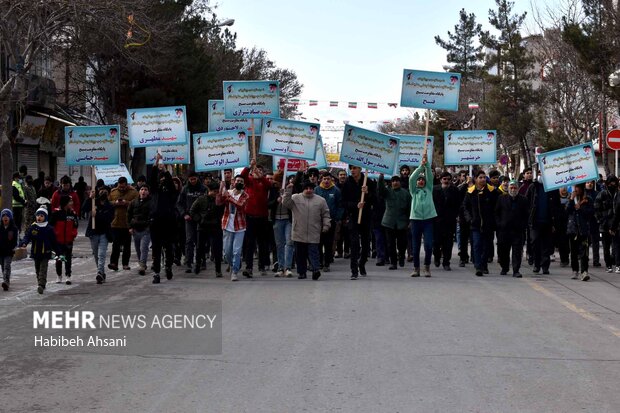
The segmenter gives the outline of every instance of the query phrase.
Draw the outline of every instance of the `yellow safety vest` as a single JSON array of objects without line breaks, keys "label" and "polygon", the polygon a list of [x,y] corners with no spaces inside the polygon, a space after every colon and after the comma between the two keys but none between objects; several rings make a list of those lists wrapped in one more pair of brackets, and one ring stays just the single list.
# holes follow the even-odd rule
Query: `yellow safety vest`
[{"label": "yellow safety vest", "polygon": [[[25,194],[22,185],[18,182],[13,180],[12,185],[12,186],[18,190],[19,194],[20,197],[25,200]],[[24,203],[16,201],[11,194],[12,202],[12,206],[13,208],[18,207],[24,207]]]}]

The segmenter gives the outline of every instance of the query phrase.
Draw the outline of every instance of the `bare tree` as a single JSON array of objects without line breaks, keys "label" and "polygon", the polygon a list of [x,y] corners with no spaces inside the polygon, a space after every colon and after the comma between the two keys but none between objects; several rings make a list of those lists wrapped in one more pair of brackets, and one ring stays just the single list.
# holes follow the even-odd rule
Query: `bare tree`
[{"label": "bare tree", "polygon": [[579,63],[580,57],[573,46],[565,41],[562,34],[563,20],[578,21],[581,17],[581,10],[579,2],[575,0],[565,0],[562,4],[558,4],[555,8],[533,9],[534,19],[543,35],[535,45],[534,55],[540,67],[541,87],[541,107],[546,127],[549,131],[547,149],[551,149],[568,144],[573,145],[592,139],[594,129],[599,122],[599,114],[604,106],[605,98],[600,89],[595,87]]},{"label": "bare tree", "polygon": [[[71,50],[75,51],[74,57],[80,58],[114,52],[141,63],[156,44],[166,38],[170,19],[164,19],[164,14],[153,14],[153,2],[146,0],[48,0],[44,1],[22,0],[0,0],[0,14],[2,23],[0,30],[1,53],[12,67],[0,81],[0,123],[2,130],[0,137],[1,185],[5,188],[10,188],[13,163],[9,125],[11,113],[24,110],[28,90],[28,78],[35,64],[47,53],[54,55]],[[3,196],[2,207],[11,206],[11,196]],[[101,50],[94,53],[95,48],[88,49],[84,46],[98,44]],[[90,65],[91,70],[100,69],[95,65]]]}]

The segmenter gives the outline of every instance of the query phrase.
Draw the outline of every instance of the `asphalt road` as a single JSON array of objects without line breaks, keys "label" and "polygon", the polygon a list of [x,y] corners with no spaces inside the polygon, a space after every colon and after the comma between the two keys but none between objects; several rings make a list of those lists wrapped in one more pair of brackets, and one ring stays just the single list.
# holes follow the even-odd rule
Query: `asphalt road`
[{"label": "asphalt road", "polygon": [[[490,266],[491,274],[481,278],[473,276],[472,269],[434,270],[432,278],[410,278],[411,267],[394,271],[368,264],[369,277],[350,282],[347,263],[340,258],[320,281],[259,277],[234,283],[226,279],[215,279],[212,267],[198,276],[185,274],[177,267],[174,279],[152,286],[150,278],[137,275],[137,264],[132,261],[133,270],[109,273],[106,285],[95,285],[95,266],[85,239],[80,237],[75,250],[74,285],[54,284],[55,275],[50,267],[50,284],[44,296],[37,295],[31,260],[15,262],[11,292],[0,292],[0,331],[1,411],[216,412],[620,412],[620,274],[607,274],[600,268],[593,269],[591,282],[571,281],[569,271],[553,263],[550,276],[535,276],[526,265],[523,280],[500,275],[496,263]],[[154,307],[163,309],[186,302],[209,299],[222,300],[223,354],[186,356],[170,354],[157,355],[91,354],[75,350],[49,352],[33,349],[32,308],[84,310],[97,306],[121,313]]]}]

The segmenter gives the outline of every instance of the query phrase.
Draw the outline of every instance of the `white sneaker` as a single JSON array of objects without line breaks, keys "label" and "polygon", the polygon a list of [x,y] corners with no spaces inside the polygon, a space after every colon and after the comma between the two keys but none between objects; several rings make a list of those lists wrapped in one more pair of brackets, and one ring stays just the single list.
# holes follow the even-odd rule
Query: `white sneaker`
[{"label": "white sneaker", "polygon": [[620,274],[620,266],[616,266],[615,269],[615,271],[613,271],[617,274]]},{"label": "white sneaker", "polygon": [[275,277],[277,278],[284,277],[284,271],[277,271],[274,276]]},{"label": "white sneaker", "polygon": [[57,276],[56,284],[57,282],[57,284],[61,284],[62,282],[62,276]]},{"label": "white sneaker", "polygon": [[591,278],[590,277],[588,273],[584,271],[583,273],[582,271],[581,277],[581,281],[587,281]]},{"label": "white sneaker", "polygon": [[607,273],[611,273],[613,272],[613,268],[612,267],[608,267],[606,271]]},{"label": "white sneaker", "polygon": [[288,268],[284,273],[284,276],[287,278],[291,278],[293,274]]},{"label": "white sneaker", "polygon": [[238,278],[236,273],[232,273],[231,276],[231,281],[238,281]]},{"label": "white sneaker", "polygon": [[575,280],[579,279],[579,273],[576,271],[573,272],[573,277],[572,275],[571,279]]}]

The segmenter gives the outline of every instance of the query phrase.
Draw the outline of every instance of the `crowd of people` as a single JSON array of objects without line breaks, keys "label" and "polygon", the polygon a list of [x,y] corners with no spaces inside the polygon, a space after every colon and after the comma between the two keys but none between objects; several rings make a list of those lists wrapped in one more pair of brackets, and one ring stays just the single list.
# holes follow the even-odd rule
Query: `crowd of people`
[{"label": "crowd of people", "polygon": [[[529,167],[516,180],[501,175],[499,171],[463,170],[454,175],[446,171],[432,170],[425,157],[414,171],[405,165],[387,182],[383,175],[371,180],[355,165],[334,174],[302,165],[302,169],[287,178],[281,168],[270,174],[254,160],[236,176],[227,168],[220,176],[189,171],[184,182],[163,165],[159,154],[148,179],[141,175],[133,186],[122,176],[112,189],[99,180],[90,191],[82,178],[74,186],[66,175],[56,188],[51,177],[40,174],[36,180],[17,171],[14,176],[12,208],[0,211],[0,263],[3,274],[3,290],[9,290],[12,258],[16,250],[30,245],[40,294],[46,289],[48,260],[55,259],[57,282],[71,284],[71,257],[80,219],[86,218],[86,235],[89,239],[97,269],[96,284],[105,283],[107,271],[129,271],[133,244],[140,276],[151,270],[153,284],[174,278],[173,266],[184,268],[186,273],[200,274],[211,261],[216,278],[227,276],[232,281],[254,277],[254,263],[261,277],[273,271],[276,277],[290,277],[319,279],[337,258],[349,259],[351,281],[366,276],[368,259],[376,259],[376,265],[395,270],[412,262],[411,277],[431,277],[431,264],[451,272],[453,246],[456,241],[460,268],[472,263],[475,276],[485,276],[496,255],[502,274],[520,278],[524,251],[534,274],[549,274],[552,258],[557,250],[561,267],[572,266],[572,279],[589,280],[589,252],[592,248],[592,266],[601,266],[599,253],[601,241],[606,271],[620,273],[620,200],[617,196],[618,178],[612,175],[600,180],[547,192]],[[107,260],[108,245],[112,243],[111,252]]]}]

